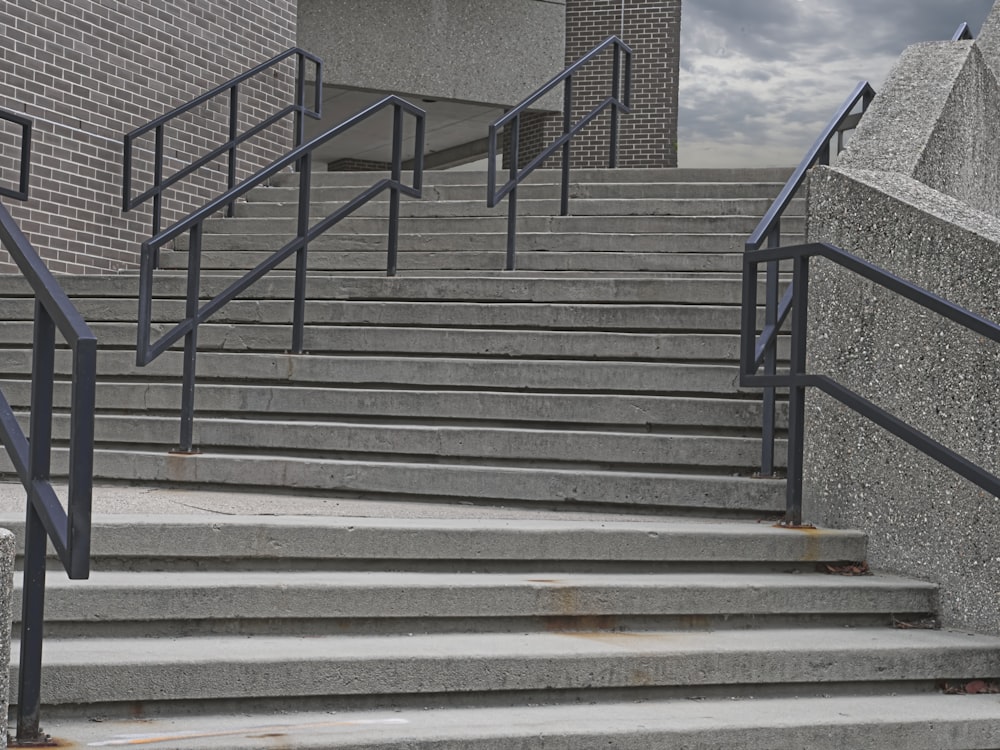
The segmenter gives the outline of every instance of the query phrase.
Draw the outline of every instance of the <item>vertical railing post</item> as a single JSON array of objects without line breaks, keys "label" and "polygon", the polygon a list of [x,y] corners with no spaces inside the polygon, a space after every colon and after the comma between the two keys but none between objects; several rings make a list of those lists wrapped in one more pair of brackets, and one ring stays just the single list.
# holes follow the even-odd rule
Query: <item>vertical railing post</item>
[{"label": "vertical railing post", "polygon": [[[776,389],[772,386],[763,388],[762,413],[762,434],[761,477],[771,477],[774,473],[774,455],[776,420]],[[779,288],[779,261],[768,261],[766,265],[765,278],[765,327],[776,325],[778,316]],[[777,343],[767,349],[763,362],[764,374],[771,376],[776,375],[777,357]],[[768,247],[773,249],[781,245],[780,220],[775,223],[768,237]]]},{"label": "vertical railing post", "polygon": [[[33,491],[29,488],[25,532],[24,573],[19,673],[17,737],[20,742],[28,743],[40,740],[40,701],[47,541],[47,532],[34,504],[36,499]],[[33,485],[36,480],[48,480],[50,475],[55,338],[55,324],[39,300],[35,301],[29,452],[29,477]]]},{"label": "vertical railing post", "polygon": [[391,277],[396,275],[398,246],[400,204],[399,184],[401,180],[402,166],[403,124],[403,112],[399,104],[394,104],[393,111],[393,131],[391,173],[392,184],[390,188],[387,260],[387,276]]},{"label": "vertical railing post", "polygon": [[507,241],[505,269],[509,271],[515,270],[516,260],[516,232],[517,210],[517,184],[519,157],[520,114],[517,114],[509,124],[510,130],[510,149],[509,180],[514,184],[508,195]]},{"label": "vertical railing post", "polygon": [[[296,148],[302,144],[304,140],[305,81],[306,59],[303,54],[297,53],[295,100],[296,104],[294,118],[293,148]],[[320,82],[317,75],[316,87],[317,91],[316,102],[321,101],[318,91],[320,87]]]},{"label": "vertical railing post", "polygon": [[563,111],[563,137],[567,139],[562,146],[560,216],[568,216],[570,163],[570,144],[569,133],[572,127],[572,113],[573,81],[572,74],[565,79]]},{"label": "vertical railing post", "polygon": [[293,311],[292,354],[302,354],[304,350],[305,305],[308,259],[308,245],[307,238],[310,224],[311,194],[311,152],[303,155],[297,163],[299,174],[299,200],[297,222],[297,236],[300,244],[296,252]]},{"label": "vertical railing post", "polygon": [[[236,140],[238,132],[239,101],[238,94],[238,84],[234,84],[230,90],[229,115],[229,140],[230,146],[228,150],[227,191],[232,190],[236,184],[237,162],[237,151]],[[234,202],[232,202],[227,205],[226,212],[226,217],[234,217]]]},{"label": "vertical railing post", "polygon": [[808,279],[809,257],[801,256],[794,259],[791,357],[790,366],[791,385],[789,396],[788,457],[788,474],[786,488],[786,523],[795,526],[802,525],[802,504],[805,398],[806,351],[808,310]]},{"label": "vertical railing post", "polygon": [[190,328],[186,334],[183,356],[182,394],[180,439],[178,449],[174,452],[183,453],[194,453],[193,436],[193,427],[198,325],[197,320],[200,292],[200,272],[202,237],[202,226],[200,222],[191,227],[188,257],[187,294],[185,315]]},{"label": "vertical railing post", "polygon": [[613,102],[610,114],[610,141],[609,168],[616,168],[618,155],[618,136],[619,116],[618,103],[620,99],[621,49],[616,42],[613,46],[612,95]]},{"label": "vertical railing post", "polygon": [[[155,130],[154,147],[154,172],[153,183],[156,189],[153,199],[152,236],[159,234],[161,227],[162,201],[162,192],[161,185],[163,177],[164,139],[164,127],[161,123]],[[158,267],[158,257],[156,265]]]}]

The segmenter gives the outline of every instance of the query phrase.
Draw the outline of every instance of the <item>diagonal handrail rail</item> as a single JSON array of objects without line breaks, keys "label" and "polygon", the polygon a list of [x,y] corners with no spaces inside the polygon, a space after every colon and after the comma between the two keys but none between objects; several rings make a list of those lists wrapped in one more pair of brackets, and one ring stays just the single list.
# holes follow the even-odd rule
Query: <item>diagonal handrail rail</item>
[{"label": "diagonal handrail rail", "polygon": [[[874,283],[992,341],[1000,343],[1000,325],[982,317],[838,247],[823,242],[802,245],[764,249],[744,255],[741,330],[740,382],[742,386],[789,387],[788,472],[785,523],[796,526],[802,524],[802,495],[805,387],[816,387],[995,496],[1000,497],[1000,478],[920,431],[828,376],[807,373],[806,348],[808,325],[809,260],[814,257],[825,258],[858,276]],[[757,374],[762,362],[755,356],[757,290],[759,266],[789,260],[794,263],[791,326],[791,353],[789,369],[785,375],[772,372]]]},{"label": "diagonal handrail rail", "polygon": [[964,41],[973,40],[974,36],[968,23],[963,21],[956,30],[952,37],[952,41]]},{"label": "diagonal handrail rail", "polygon": [[[838,153],[843,147],[843,132],[856,127],[877,94],[867,81],[861,81],[854,89],[806,154],[770,208],[745,243],[745,253],[759,252],[766,240],[768,249],[781,246],[781,217],[795,193],[804,182],[810,168],[816,164],[829,165],[832,157],[832,139],[836,133]],[[752,345],[755,364],[763,363],[767,372],[773,374],[776,367],[776,342],[778,334],[791,309],[794,292],[794,278],[779,301],[779,262],[773,261],[767,266],[765,300],[765,321],[760,337]],[[774,386],[765,386],[763,390],[763,404],[761,476],[772,476],[774,469],[775,417],[776,398]],[[975,39],[968,24],[963,22],[953,34],[952,41],[970,40]],[[862,112],[854,113],[860,101]]]},{"label": "diagonal handrail rail", "polygon": [[[321,116],[322,94],[319,83],[322,79],[322,59],[296,46],[252,68],[125,135],[123,145],[122,210],[127,212],[152,199],[152,236],[161,232],[163,194],[168,189],[202,167],[223,155],[227,155],[227,190],[232,190],[236,185],[238,150],[239,146],[289,115],[294,114],[293,135],[293,147],[298,147],[304,139],[304,118],[308,116],[318,120]],[[165,129],[168,123],[180,116],[223,94],[228,94],[229,103],[228,141],[217,146],[168,177],[163,176]],[[290,57],[296,57],[296,73],[294,101],[242,133],[238,132],[239,99],[240,85],[283,62]],[[153,130],[154,135],[153,185],[137,195],[132,195],[133,157],[137,140]],[[314,64],[316,81],[313,106],[308,108],[305,101],[305,78],[307,61]],[[225,206],[228,216],[233,216],[233,205]]]},{"label": "diagonal handrail rail", "polygon": [[[854,128],[875,97],[876,92],[867,81],[861,81],[843,102],[802,159],[768,210],[746,241],[745,253],[758,252],[765,242],[770,249],[781,245],[781,222],[783,214],[805,181],[809,171],[816,164],[829,165],[832,159],[835,135],[838,151],[843,145],[843,132]],[[764,326],[760,342],[755,348],[757,362],[763,361],[767,372],[774,373],[777,364],[776,347],[771,346],[790,310],[793,289],[789,286],[780,300],[779,263],[773,260],[767,267],[765,278],[765,311]],[[774,387],[766,386],[763,393],[763,433],[760,476],[766,477],[773,476],[776,421],[776,395]],[[861,114],[854,114],[860,103]]]},{"label": "diagonal handrail rail", "polygon": [[[296,255],[291,353],[303,353],[307,251],[309,243],[377,196],[388,190],[390,195],[387,261],[387,276],[394,276],[397,269],[398,231],[401,194],[421,198],[422,190],[426,120],[425,111],[391,94],[287,154],[141,245],[137,349],[137,366],[147,365],[183,338],[184,346],[180,440],[177,452],[193,452],[194,393],[198,327],[230,301],[291,256]],[[294,166],[299,174],[299,195],[296,237],[207,302],[200,303],[200,277],[203,223],[221,208],[234,201],[279,172]],[[316,149],[337,136],[365,122],[387,108],[393,109],[392,153],[390,176],[379,180],[336,210],[314,224],[310,225],[312,154]],[[186,318],[151,342],[153,275],[158,249],[186,232],[191,233],[188,254]],[[404,112],[416,118],[411,186],[402,182]]]},{"label": "diagonal handrail rail", "polygon": [[[35,294],[32,377],[28,440],[5,396],[0,391],[0,439],[27,494],[17,716],[17,742],[36,745],[41,736],[39,724],[46,550],[49,539],[70,579],[89,578],[97,339],[5,207],[0,203],[0,241]],[[63,337],[71,352],[71,407],[67,503],[65,509],[51,483],[52,423],[57,331]],[[0,118],[22,126],[22,159],[30,159],[30,120],[0,109]],[[22,161],[20,189],[2,194],[24,200],[28,197],[27,167]]]},{"label": "diagonal handrail rail", "polygon": [[[487,205],[491,208],[496,207],[504,197],[508,197],[508,225],[505,270],[513,271],[516,264],[517,187],[520,183],[557,150],[562,149],[562,164],[560,216],[568,215],[570,159],[570,140],[604,110],[610,107],[609,156],[609,168],[617,166],[619,112],[630,113],[632,49],[616,36],[610,36],[502,116],[489,125]],[[529,107],[557,87],[563,83],[563,132],[557,139],[522,168],[518,167],[521,116]],[[611,88],[610,94],[574,124],[572,120],[573,90],[573,76],[610,46],[613,50]],[[507,182],[497,189],[496,163],[498,134],[508,125],[510,129],[509,176]],[[622,58],[624,54],[624,76],[622,72]]]}]

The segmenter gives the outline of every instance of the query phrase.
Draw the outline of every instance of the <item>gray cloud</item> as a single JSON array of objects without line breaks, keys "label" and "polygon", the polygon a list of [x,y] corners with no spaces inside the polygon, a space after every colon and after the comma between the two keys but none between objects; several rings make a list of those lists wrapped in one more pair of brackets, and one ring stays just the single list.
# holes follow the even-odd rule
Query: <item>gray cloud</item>
[{"label": "gray cloud", "polygon": [[721,165],[795,164],[857,80],[869,79],[877,88],[904,47],[915,42],[948,39],[963,20],[977,30],[993,5],[993,0],[740,0],[685,0],[683,8],[679,150],[682,165]]}]

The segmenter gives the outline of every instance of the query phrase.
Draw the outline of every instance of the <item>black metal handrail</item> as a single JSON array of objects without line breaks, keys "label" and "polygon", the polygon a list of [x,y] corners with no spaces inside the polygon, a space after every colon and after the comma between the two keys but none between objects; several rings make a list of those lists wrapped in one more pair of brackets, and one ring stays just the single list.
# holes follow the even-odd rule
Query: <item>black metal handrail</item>
[{"label": "black metal handrail", "polygon": [[952,38],[952,41],[958,41],[973,40],[974,36],[967,22],[963,22],[957,29]]},{"label": "black metal handrail", "polygon": [[[294,113],[293,136],[293,147],[298,147],[304,139],[304,117],[308,116],[318,119],[321,115],[322,94],[320,82],[322,78],[322,60],[301,48],[292,48],[266,61],[125,135],[123,168],[122,211],[132,210],[152,198],[152,236],[161,232],[163,194],[167,189],[224,154],[228,154],[227,173],[227,190],[232,190],[236,185],[238,146],[257,135],[289,115]],[[223,94],[228,94],[229,121],[228,140],[168,177],[163,176],[165,126],[172,120]],[[239,134],[239,88],[241,84],[293,56],[297,58],[294,102]],[[136,139],[154,130],[153,185],[137,195],[132,196],[133,155]],[[313,109],[307,109],[305,102],[305,77],[307,60],[315,65],[315,87]],[[228,217],[233,215],[233,205],[225,206]]]},{"label": "black metal handrail", "polygon": [[[49,539],[70,579],[84,579],[89,577],[97,339],[6,209],[0,203],[0,241],[31,287],[35,300],[31,398],[28,440],[5,396],[0,391],[0,438],[27,494],[17,719],[17,742],[24,743],[37,742],[41,736],[39,724],[46,550]],[[67,504],[65,509],[51,484],[51,451],[56,339],[57,329],[71,350],[71,405]],[[30,133],[30,120],[0,110],[0,118],[22,125],[24,133]],[[21,188],[11,196],[27,199],[27,168],[21,163]],[[22,149],[22,159],[30,159],[30,151]]]},{"label": "black metal handrail", "polygon": [[[508,197],[508,226],[505,270],[515,270],[516,248],[517,186],[532,172],[559,149],[562,148],[562,181],[560,207],[560,215],[568,216],[570,157],[570,140],[604,110],[610,106],[609,167],[614,168],[617,164],[619,111],[630,114],[632,49],[616,36],[611,36],[489,125],[487,205],[494,208],[504,197]],[[563,98],[563,134],[522,168],[518,167],[521,114],[560,84],[564,83]],[[572,81],[575,74],[608,47],[613,47],[611,93],[573,125],[572,120],[573,90]],[[498,135],[508,125],[510,129],[509,150],[507,156],[510,161],[508,181],[497,190],[496,164]],[[623,80],[621,56],[624,52],[625,59]]]},{"label": "black metal handrail", "polygon": [[[180,438],[178,452],[191,452],[193,448],[193,430],[195,367],[198,327],[226,304],[292,255],[296,255],[291,353],[303,353],[307,251],[309,243],[359,208],[386,190],[390,191],[387,263],[387,276],[396,275],[400,193],[421,198],[422,190],[426,117],[423,110],[396,96],[390,95],[292,151],[182,220],[143,243],[141,249],[137,348],[137,366],[147,365],[184,337],[183,376]],[[205,220],[270,177],[291,166],[296,167],[299,177],[299,194],[296,237],[210,300],[200,305],[200,275],[203,227]],[[376,115],[387,107],[393,108],[393,144],[390,177],[382,179],[310,227],[312,152],[333,138]],[[155,341],[151,341],[153,276],[157,250],[185,232],[190,232],[188,256],[186,318]],[[404,112],[416,119],[412,185],[402,184]]]},{"label": "black metal handrail", "polygon": [[[781,219],[791,201],[804,182],[810,169],[817,164],[829,165],[833,155],[835,135],[837,152],[843,148],[843,132],[854,128],[875,97],[875,92],[868,82],[861,81],[839,108],[803,158],[769,209],[745,243],[745,251],[749,253],[758,251],[766,241],[770,249],[781,245]],[[776,350],[770,344],[776,337],[790,309],[793,290],[789,286],[780,300],[779,263],[775,261],[768,265],[765,280],[765,318],[761,344],[756,348],[763,360],[766,372],[773,374],[777,365]],[[776,396],[774,387],[768,386],[763,391],[763,437],[760,475],[766,477],[773,476],[776,421]],[[854,113],[860,103],[862,112]]]},{"label": "black metal handrail", "polygon": [[18,188],[14,189],[0,185],[0,196],[23,201],[28,199],[30,172],[30,159],[33,124],[29,118],[0,108],[0,119],[21,126],[21,147],[20,152]]},{"label": "black metal handrail", "polygon": [[[788,458],[788,473],[785,523],[799,526],[802,521],[802,490],[805,387],[816,387],[855,411],[992,494],[1000,498],[1000,478],[972,462],[827,376],[810,374],[806,370],[806,349],[808,321],[809,258],[822,257],[981,336],[1000,343],[1000,326],[917,286],[855,255],[829,244],[813,243],[804,245],[766,249],[744,255],[740,377],[741,386],[789,387]],[[756,308],[759,265],[793,260],[793,282],[791,300],[791,355],[788,374],[768,373],[757,375],[762,362],[756,336]],[[772,338],[766,347],[776,348],[776,339]]]}]

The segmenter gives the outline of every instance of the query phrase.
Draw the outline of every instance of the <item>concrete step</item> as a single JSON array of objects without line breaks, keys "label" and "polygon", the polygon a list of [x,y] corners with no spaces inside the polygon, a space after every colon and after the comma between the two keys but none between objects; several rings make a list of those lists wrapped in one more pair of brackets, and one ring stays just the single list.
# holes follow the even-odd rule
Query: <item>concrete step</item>
[{"label": "concrete step", "polygon": [[[397,301],[477,301],[502,306],[508,303],[532,302],[603,304],[616,303],[740,305],[741,279],[735,274],[723,278],[658,275],[620,276],[613,275],[573,277],[540,274],[528,276],[497,271],[492,275],[453,275],[429,274],[392,278],[377,274],[362,276],[314,276],[316,282],[309,285],[308,296],[311,301],[336,300]],[[134,299],[138,291],[138,276],[123,274],[111,276],[68,276],[59,278],[66,292],[74,298],[122,296]],[[293,280],[286,275],[274,274],[264,278],[241,295],[239,300],[287,300],[293,298]],[[156,274],[155,291],[157,298],[184,298],[187,294],[185,273],[162,271]],[[221,292],[240,276],[236,273],[205,273],[201,286],[203,297]],[[0,275],[0,293],[5,297],[30,297],[29,289],[20,275]]]},{"label": "concrete step", "polygon": [[[567,573],[540,568],[534,572],[476,574],[472,573],[376,571],[171,571],[161,572],[95,571],[85,585],[55,576],[46,591],[46,630],[49,637],[83,637],[97,635],[113,626],[115,634],[166,637],[214,634],[312,635],[327,632],[361,635],[444,632],[505,632],[560,629],[635,629],[655,623],[675,630],[805,625],[821,620],[828,626],[888,625],[925,618],[934,608],[935,586],[889,577],[858,577],[845,579],[816,573],[735,572],[617,573]],[[15,622],[20,622],[19,607],[15,600]]]},{"label": "concrete step", "polygon": [[[518,235],[548,233],[563,235],[567,233],[619,235],[658,234],[748,234],[754,230],[761,217],[754,214],[736,215],[625,215],[523,216],[518,218]],[[401,217],[399,228],[401,235],[420,234],[493,234],[506,236],[506,216],[449,216]],[[209,219],[205,223],[205,233],[238,235],[279,234],[296,235],[297,223],[294,218],[271,217]],[[368,217],[354,215],[344,219],[329,231],[341,235],[360,235],[385,234],[386,216]],[[804,234],[804,218],[790,217],[782,221],[782,229],[791,236]],[[313,216],[315,224],[323,216]]]},{"label": "concrete step", "polygon": [[[350,506],[366,514],[340,514],[334,506],[309,515],[279,514],[273,504],[283,498],[265,492],[204,496],[205,492],[144,487],[135,491],[152,499],[132,501],[142,511],[97,513],[93,527],[94,569],[99,571],[242,570],[354,570],[486,573],[519,572],[602,573],[733,572],[746,566],[791,575],[813,570],[817,562],[858,561],[866,556],[866,537],[852,530],[782,528],[762,522],[668,516],[664,517],[547,513],[530,510],[447,506],[446,514],[422,516],[423,504],[389,503]],[[19,511],[0,514],[0,524],[14,532],[20,545],[23,538],[24,513]],[[6,506],[20,507],[24,496],[11,485],[3,485]],[[158,514],[156,508],[173,500],[176,507],[192,507],[188,514]],[[864,583],[837,576],[826,579],[852,586],[877,586],[878,577]],[[94,500],[99,506],[104,493],[127,494],[125,488],[97,488]]]},{"label": "concrete step", "polygon": [[238,700],[248,710],[256,705],[273,706],[291,694],[322,703],[325,709],[449,706],[482,702],[482,693],[493,694],[495,702],[521,701],[523,695],[568,691],[594,695],[597,700],[636,700],[657,697],[656,688],[691,691],[722,686],[732,695],[758,695],[762,687],[781,683],[819,692],[832,685],[864,683],[884,691],[927,690],[939,681],[1000,676],[1000,654],[994,638],[954,632],[879,628],[779,628],[762,630],[609,632],[579,631],[515,633],[459,633],[389,636],[318,635],[308,638],[269,636],[242,637],[208,636],[182,639],[118,638],[53,639],[46,644],[42,699],[48,706],[117,705],[119,717],[135,702],[174,708],[197,701]]},{"label": "concrete step", "polygon": [[[704,232],[623,232],[615,233],[566,231],[558,233],[542,232],[518,232],[516,248],[520,251],[532,251],[627,254],[632,253],[701,253],[710,254],[731,253],[741,257],[747,233],[720,230]],[[399,252],[404,253],[417,251],[444,255],[453,252],[473,255],[506,250],[506,233],[442,232],[430,227],[428,231],[399,235]],[[208,234],[203,238],[203,250],[267,250],[273,253],[294,237],[294,231],[284,234],[257,232],[246,235],[228,232]],[[386,252],[387,235],[384,227],[370,234],[330,231],[310,243],[310,251],[361,251]],[[189,237],[184,235],[175,240],[176,249],[187,250]],[[784,237],[788,245],[803,241],[803,235],[790,233]]]},{"label": "concrete step", "polygon": [[[534,252],[525,250],[518,253],[516,264],[520,270],[619,273],[656,272],[684,272],[738,273],[742,266],[742,258],[737,254],[640,252]],[[401,249],[397,261],[400,273],[445,270],[464,271],[499,270],[505,267],[505,255],[501,250],[472,252],[452,251],[436,252],[408,251]],[[360,251],[346,250],[335,252],[333,247],[326,247],[317,252],[310,251],[308,266],[311,272],[385,272],[387,259],[384,251]],[[218,251],[206,250],[201,257],[201,268],[208,271],[237,272],[248,270],[269,259],[280,243],[266,252],[225,249]],[[160,254],[161,268],[180,271],[187,267],[188,258],[186,252],[166,251]],[[290,272],[294,267],[294,258],[280,264],[279,269]]]},{"label": "concrete step", "polygon": [[643,750],[682,748],[686,750],[746,750],[753,747],[774,750],[880,750],[897,747],[912,750],[988,750],[995,747],[1000,705],[992,695],[903,695],[886,695],[737,699],[727,697],[671,700],[477,708],[408,709],[344,712],[331,716],[329,712],[283,711],[279,714],[149,717],[96,721],[65,719],[46,722],[46,729],[59,738],[71,738],[90,747],[146,741],[175,744],[193,750],[253,750],[272,747],[278,737],[285,747],[307,750],[399,750],[603,750],[610,747]]},{"label": "concrete step", "polygon": [[[363,456],[330,459],[321,455],[270,455],[258,449],[236,453],[205,450],[192,454],[173,454],[126,444],[118,448],[97,446],[94,456],[94,476],[99,479],[140,483],[169,483],[192,487],[251,487],[284,493],[311,492],[351,498],[396,498],[446,502],[461,502],[551,507],[603,507],[642,512],[665,512],[681,508],[711,514],[769,516],[784,509],[784,481],[750,478],[748,468],[743,476],[704,473],[673,473],[646,469],[620,470],[574,466],[559,469],[543,466],[492,464],[488,455],[477,463],[427,459],[363,460]],[[66,452],[58,447],[53,450],[52,470],[55,477],[67,476]],[[0,455],[0,473],[13,476],[7,457]],[[285,509],[294,509],[294,499],[289,498]]]},{"label": "concrete step", "polygon": [[[569,217],[601,216],[614,217],[665,216],[763,216],[770,207],[773,197],[694,198],[627,197],[617,196],[602,199],[576,198],[569,203]],[[435,200],[421,199],[400,201],[401,219],[422,218],[485,217],[506,219],[509,210],[505,203],[490,209],[480,196],[471,199]],[[272,188],[256,200],[235,204],[235,218],[292,218],[298,216],[298,190]],[[559,198],[524,198],[519,195],[516,214],[520,217],[560,216],[561,207]],[[328,188],[318,195],[311,195],[310,215],[315,221],[325,217],[338,207]],[[352,217],[387,217],[390,210],[386,200],[373,200],[352,213]],[[800,218],[804,215],[804,201],[798,199],[790,205],[784,216]]]},{"label": "concrete step", "polygon": [[[576,464],[583,468],[624,470],[637,466],[649,471],[665,471],[671,468],[695,468],[705,474],[724,469],[740,469],[750,474],[760,458],[760,438],[735,436],[667,434],[558,429],[392,424],[367,424],[272,417],[265,411],[248,410],[238,419],[200,418],[195,425],[195,442],[203,452],[227,450],[258,454],[293,452],[297,457],[352,458],[375,461],[384,456],[396,461],[443,460],[457,464],[521,465],[534,467]],[[159,445],[168,450],[177,442],[177,417],[100,414],[95,425],[96,444],[124,444],[152,449]],[[56,416],[53,428],[54,441],[69,441],[68,417]],[[783,453],[784,441],[778,441],[779,456]],[[26,430],[27,415],[20,420]]]},{"label": "concrete step", "polygon": [[[322,414],[330,420],[366,421],[374,423],[390,420],[406,424],[437,424],[520,425],[537,426],[656,430],[697,428],[749,434],[760,431],[761,407],[756,400],[633,395],[511,392],[475,390],[404,390],[267,385],[208,383],[198,383],[199,415],[207,416],[242,414],[251,408],[293,418]],[[96,400],[100,412],[176,412],[180,403],[180,383],[143,381],[139,382],[98,382]],[[27,380],[0,380],[0,388],[14,409],[27,409],[30,403],[30,386]],[[70,402],[68,383],[58,382],[55,387],[54,402],[57,409],[68,409]],[[784,428],[786,404],[779,401],[779,427]]]},{"label": "concrete step", "polygon": [[[793,170],[785,167],[763,168],[669,168],[653,169],[631,168],[607,169],[572,169],[570,180],[572,184],[597,183],[636,183],[645,184],[741,182],[772,182],[779,187],[785,183]],[[317,172],[312,172],[311,181],[315,187],[336,186],[369,186],[376,181],[387,177],[387,171],[360,172]],[[425,184],[430,186],[447,185],[472,185],[483,186],[487,184],[487,171],[425,171]],[[553,169],[537,169],[529,176],[525,184],[561,184],[561,171]],[[300,177],[296,173],[288,172],[271,177],[270,184],[277,187],[296,186]],[[410,172],[403,172],[403,182],[409,183]],[[498,183],[505,179],[502,173],[498,173]]]},{"label": "concrete step", "polygon": [[[636,393],[640,395],[714,394],[731,396],[736,393],[738,374],[735,366],[714,364],[549,360],[471,359],[440,357],[384,357],[204,352],[198,358],[198,377],[201,382],[216,380],[233,383],[243,381],[279,385],[290,382],[306,385],[373,387],[377,385],[403,387],[419,386],[537,391]],[[98,350],[98,370],[102,379],[132,376],[149,379],[180,376],[183,353],[170,350],[146,367],[138,368],[129,352]],[[23,376],[31,371],[31,352],[26,350],[9,350],[0,366],[3,376]],[[69,352],[57,351],[56,370],[59,374],[69,374]]]},{"label": "concrete step", "polygon": [[[580,331],[494,330],[450,328],[367,326],[326,326],[308,325],[304,331],[305,346],[308,353],[386,355],[474,356],[495,358],[639,361],[669,361],[736,362],[739,356],[739,337],[734,334],[704,333],[641,333]],[[291,345],[290,322],[278,325],[203,324],[199,329],[198,342],[200,351],[288,351]],[[135,347],[136,327],[132,323],[92,323],[91,328],[105,349]],[[0,333],[0,347],[21,346],[30,341],[31,323],[9,323]],[[168,324],[153,324],[154,337],[171,329]],[[778,355],[787,360],[787,342],[782,340]]]},{"label": "concrete step", "polygon": [[[571,207],[575,200],[678,199],[730,200],[735,199],[774,200],[785,182],[683,182],[659,183],[610,181],[584,183],[572,182],[570,186]],[[473,201],[486,209],[487,187],[484,179],[478,183],[470,180],[465,184],[428,183],[424,185],[422,198],[416,200],[426,202]],[[313,185],[310,193],[316,203],[344,203],[357,196],[362,187],[373,184],[379,177],[374,177],[370,182],[355,179],[356,185]],[[298,182],[288,187],[264,186],[251,191],[246,197],[247,203],[295,203],[298,199]],[[539,200],[556,201],[557,208],[561,193],[561,184],[557,182],[527,182],[518,187],[518,202]],[[376,198],[372,203],[386,203],[385,198]],[[506,201],[502,201],[502,210],[506,212]]]},{"label": "concrete step", "polygon": [[[384,301],[380,302],[316,300],[306,302],[306,322],[314,325],[323,324],[340,327],[355,326],[402,326],[423,327],[568,331],[583,330],[632,332],[655,331],[688,331],[733,332],[740,329],[740,308],[730,305],[617,304],[525,303],[437,302]],[[292,307],[289,300],[248,300],[236,299],[212,316],[211,324],[248,324],[289,325]],[[134,298],[79,298],[73,301],[83,317],[92,325],[108,322],[130,323],[134,327],[137,303]],[[9,322],[33,320],[34,308],[31,298],[0,299],[0,318]],[[185,304],[183,300],[158,298],[154,304],[155,323],[167,323],[185,318]],[[27,340],[8,332],[6,336],[9,341]]]}]

